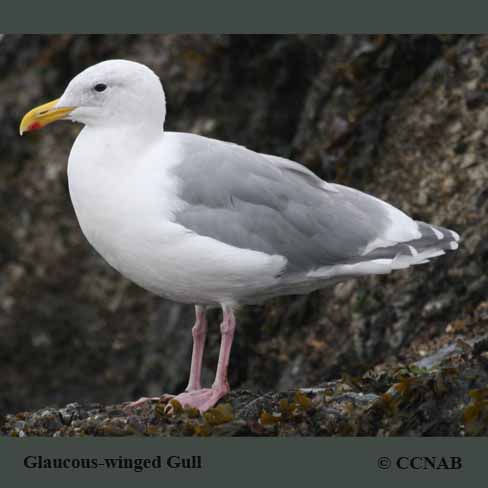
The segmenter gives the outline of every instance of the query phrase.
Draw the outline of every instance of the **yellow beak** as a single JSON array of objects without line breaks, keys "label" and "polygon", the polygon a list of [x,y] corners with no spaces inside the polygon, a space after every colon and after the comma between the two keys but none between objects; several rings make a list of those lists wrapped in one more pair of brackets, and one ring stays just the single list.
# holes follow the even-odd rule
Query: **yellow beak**
[{"label": "yellow beak", "polygon": [[25,114],[20,124],[19,131],[21,136],[25,132],[36,130],[41,128],[57,120],[63,119],[68,114],[76,107],[70,107],[54,108],[59,99],[57,99],[37,107]]}]

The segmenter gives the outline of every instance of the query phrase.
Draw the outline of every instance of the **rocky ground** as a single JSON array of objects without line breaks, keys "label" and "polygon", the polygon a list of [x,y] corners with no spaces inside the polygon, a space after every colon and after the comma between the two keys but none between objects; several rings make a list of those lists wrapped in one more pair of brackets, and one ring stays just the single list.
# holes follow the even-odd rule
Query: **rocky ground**
[{"label": "rocky ground", "polygon": [[[455,340],[449,341],[435,352],[414,363],[407,365],[379,365],[358,378],[345,374],[341,379],[325,382],[312,388],[297,389],[293,391],[263,393],[247,390],[236,390],[223,399],[216,407],[201,415],[196,409],[184,408],[173,400],[150,401],[138,407],[130,407],[128,403],[106,406],[98,404],[71,403],[61,408],[49,407],[33,412],[21,412],[0,417],[0,434],[16,437],[39,436],[68,437],[99,436],[393,436],[467,436],[488,434],[488,335],[468,339],[458,333],[463,325],[455,324],[447,334],[454,334]],[[488,326],[488,301],[480,309],[481,328]],[[173,407],[168,413],[168,403]]]},{"label": "rocky ground", "polygon": [[[488,434],[487,346],[488,322],[488,104],[488,36],[76,36],[5,36],[0,42],[0,306],[0,431],[7,435],[482,435]],[[201,133],[301,161],[322,177],[367,191],[396,205],[414,217],[455,229],[464,238],[460,249],[429,264],[387,275],[352,280],[304,297],[288,297],[270,301],[264,307],[247,307],[238,312],[239,327],[231,361],[231,384],[238,388],[204,417],[185,410],[169,417],[158,402],[132,412],[122,409],[125,400],[181,390],[186,384],[191,347],[192,308],[157,299],[124,280],[93,252],[80,233],[68,197],[65,171],[67,154],[79,127],[62,123],[20,139],[16,132],[21,115],[34,105],[59,96],[70,77],[96,61],[117,56],[150,64],[164,80],[168,102],[167,129]],[[218,313],[213,311],[204,374],[205,382],[211,382],[218,355]]]}]

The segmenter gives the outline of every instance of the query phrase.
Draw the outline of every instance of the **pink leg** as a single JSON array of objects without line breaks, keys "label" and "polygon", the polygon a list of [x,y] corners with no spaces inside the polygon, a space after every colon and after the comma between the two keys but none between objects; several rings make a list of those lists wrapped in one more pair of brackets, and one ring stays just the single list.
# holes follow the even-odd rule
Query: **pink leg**
[{"label": "pink leg", "polygon": [[[227,376],[231,348],[233,340],[236,324],[234,313],[230,306],[223,305],[223,321],[221,325],[221,343],[217,370],[215,380],[211,388],[192,390],[187,391],[174,398],[183,406],[190,406],[198,409],[203,412],[211,408],[224,396],[230,391]],[[168,405],[168,411],[172,411],[172,406]]]},{"label": "pink leg", "polygon": [[[200,380],[203,354],[207,329],[206,311],[204,306],[195,305],[195,311],[196,319],[195,324],[192,329],[193,343],[193,347],[189,382],[186,391],[201,390],[201,385]],[[160,397],[142,397],[136,401],[132,402],[127,406],[128,408],[137,407],[152,401],[167,400],[173,398],[174,395],[165,394]]]},{"label": "pink leg", "polygon": [[185,391],[201,390],[201,378],[202,362],[206,336],[207,332],[207,324],[205,307],[197,305],[195,307],[196,322],[192,329],[193,345],[190,374],[188,386]]},{"label": "pink leg", "polygon": [[234,314],[232,308],[224,305],[223,308],[223,321],[221,325],[221,343],[215,380],[211,388],[224,392],[224,394],[228,393],[230,389],[228,382],[227,375],[231,349],[235,331],[236,323]]}]

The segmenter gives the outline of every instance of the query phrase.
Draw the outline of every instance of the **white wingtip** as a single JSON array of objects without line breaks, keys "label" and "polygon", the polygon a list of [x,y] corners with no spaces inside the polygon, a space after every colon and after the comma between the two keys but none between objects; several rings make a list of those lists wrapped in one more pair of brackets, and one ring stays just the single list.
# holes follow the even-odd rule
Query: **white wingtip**
[{"label": "white wingtip", "polygon": [[417,256],[418,252],[413,246],[409,245],[408,246],[408,247],[412,255],[413,256]]},{"label": "white wingtip", "polygon": [[436,236],[438,240],[442,240],[444,237],[444,235],[439,231],[432,226],[430,226],[432,231],[433,231]]}]

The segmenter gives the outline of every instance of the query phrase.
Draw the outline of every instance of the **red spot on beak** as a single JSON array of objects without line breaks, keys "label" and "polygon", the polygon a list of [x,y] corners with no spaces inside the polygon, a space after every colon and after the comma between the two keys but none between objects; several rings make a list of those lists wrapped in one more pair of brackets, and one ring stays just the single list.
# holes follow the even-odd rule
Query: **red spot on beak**
[{"label": "red spot on beak", "polygon": [[39,122],[35,122],[30,125],[29,124],[28,130],[30,131],[37,130],[42,128],[42,126]]}]

